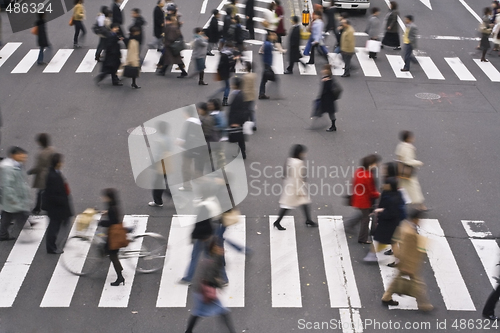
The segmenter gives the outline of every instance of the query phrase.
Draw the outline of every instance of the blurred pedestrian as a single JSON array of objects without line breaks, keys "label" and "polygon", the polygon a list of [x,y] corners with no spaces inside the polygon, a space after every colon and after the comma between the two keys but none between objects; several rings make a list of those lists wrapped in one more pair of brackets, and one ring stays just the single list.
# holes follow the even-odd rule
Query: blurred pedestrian
[{"label": "blurred pedestrian", "polygon": [[286,31],[284,21],[284,10],[283,8],[280,0],[275,0],[276,6],[275,11],[276,15],[279,20],[277,28],[275,32],[276,32],[277,36],[277,41],[281,46],[282,44],[282,37],[286,36]]},{"label": "blurred pedestrian", "polygon": [[62,154],[56,153],[51,156],[51,164],[49,172],[47,176],[46,187],[43,193],[43,206],[47,213],[49,220],[49,222],[46,233],[46,249],[48,254],[60,254],[64,252],[57,249],[56,241],[61,226],[67,226],[69,219],[73,214],[73,210],[70,200],[70,189],[65,178],[61,173],[61,169],[64,163]]},{"label": "blurred pedestrian", "polygon": [[165,5],[165,0],[158,0],[153,12],[153,36],[155,37],[155,41],[149,45],[151,47],[155,47],[159,53],[162,49],[162,36],[164,27],[165,15],[163,8]]},{"label": "blurred pedestrian", "polygon": [[198,27],[194,29],[194,33],[193,52],[192,57],[195,61],[196,72],[198,73],[199,78],[198,85],[209,85],[204,80],[204,73],[205,67],[206,57],[208,53],[208,37],[205,36],[202,28]]},{"label": "blurred pedestrian", "polygon": [[311,43],[310,58],[308,64],[315,64],[315,50],[318,50],[328,63],[329,63],[328,55],[328,51],[324,45],[323,36],[324,23],[322,19],[322,16],[320,12],[315,12],[313,15],[314,19],[312,23],[311,30]]},{"label": "blurred pedestrian", "polygon": [[135,8],[131,10],[131,15],[133,19],[133,23],[130,28],[135,27],[139,28],[139,34],[137,38],[137,40],[139,43],[139,50],[143,43],[143,28],[147,23],[142,16],[139,8]]},{"label": "blurred pedestrian", "polygon": [[395,234],[394,237],[397,244],[394,248],[394,254],[399,260],[397,267],[398,273],[383,295],[382,300],[383,305],[388,306],[398,306],[399,302],[392,300],[393,293],[411,296],[416,298],[418,309],[425,312],[431,311],[433,307],[430,302],[427,293],[426,286],[420,274],[422,264],[424,260],[425,246],[424,238],[418,234],[418,225],[423,212],[416,210],[409,213],[409,219],[402,222]]},{"label": "blurred pedestrian", "polygon": [[487,52],[490,48],[491,47],[489,39],[489,37],[491,34],[493,25],[490,20],[490,16],[492,15],[492,11],[490,7],[486,7],[485,9],[484,7],[484,15],[482,19],[482,21],[479,28],[481,34],[480,47],[480,48],[482,52],[481,58],[481,62],[488,62],[488,61],[485,57]]},{"label": "blurred pedestrian", "polygon": [[224,251],[215,238],[210,241],[207,252],[207,256],[201,260],[198,266],[196,275],[193,295],[194,303],[185,333],[192,333],[196,322],[202,317],[220,316],[225,325],[230,333],[236,333],[229,315],[230,311],[222,305],[217,295],[217,289],[222,288],[221,277],[221,270],[223,266],[223,257]]},{"label": "blurred pedestrian", "polygon": [[54,148],[50,144],[50,136],[46,133],[41,133],[36,135],[36,141],[40,148],[40,152],[36,155],[36,159],[35,164],[27,173],[29,175],[33,175],[35,176],[32,187],[37,189],[37,198],[35,206],[31,212],[35,215],[39,215],[41,211],[42,194],[45,188],[47,176],[51,165],[51,161],[52,155],[56,152]]},{"label": "blurred pedestrian", "polygon": [[130,36],[128,41],[127,54],[125,65],[133,68],[134,70],[131,76],[132,82],[131,87],[134,89],[140,89],[141,87],[136,84],[136,79],[139,75],[140,71],[140,44],[139,40],[141,36],[140,28],[136,26],[132,26],[130,29]]},{"label": "blurred pedestrian", "polygon": [[272,68],[273,62],[273,44],[276,40],[277,37],[275,32],[269,32],[263,46],[263,57],[262,55],[263,63],[263,69],[261,81],[259,89],[259,94],[258,99],[269,99],[270,97],[265,94],[265,90],[267,81],[276,81],[276,77],[274,72]]},{"label": "blurred pedestrian", "polygon": [[424,198],[418,178],[415,171],[417,167],[421,167],[424,163],[416,159],[416,149],[414,145],[415,137],[413,132],[409,131],[402,131],[400,134],[400,139],[401,141],[397,146],[395,150],[396,159],[414,170],[409,178],[399,178],[399,186],[404,189],[409,197],[411,204],[417,206],[418,209],[423,210],[428,210],[424,204]]},{"label": "blurred pedestrian", "polygon": [[123,268],[119,260],[118,255],[119,249],[110,249],[110,239],[109,230],[112,225],[122,224],[123,218],[116,189],[108,188],[101,191],[102,202],[106,205],[107,210],[103,211],[99,224],[102,227],[108,228],[108,235],[105,246],[105,250],[108,255],[117,275],[117,279],[109,284],[112,286],[118,286],[121,284],[125,285],[125,280],[122,274]]},{"label": "blurred pedestrian", "polygon": [[392,47],[396,50],[401,50],[400,43],[399,32],[398,19],[399,15],[398,8],[398,4],[394,1],[390,1],[390,10],[385,18],[386,25],[385,26],[385,32],[384,37],[382,41],[382,45]]},{"label": "blurred pedestrian", "polygon": [[230,90],[230,81],[231,73],[235,72],[236,57],[235,57],[233,49],[233,44],[230,42],[221,42],[220,49],[220,58],[217,70],[217,80],[222,82],[224,85],[222,88],[215,92],[214,97],[221,92],[223,92],[222,106],[228,106],[228,98]]},{"label": "blurred pedestrian", "polygon": [[231,102],[228,115],[228,121],[229,129],[228,127],[229,142],[238,143],[243,159],[246,159],[246,147],[245,140],[243,132],[243,124],[249,119],[247,105],[244,100],[244,94],[242,90],[242,80],[238,77],[234,77],[232,83]]},{"label": "blurred pedestrian", "polygon": [[247,29],[249,33],[249,39],[255,39],[254,21],[253,20],[255,16],[255,12],[254,8],[255,4],[254,0],[247,0],[245,6],[245,14],[246,20],[245,24]]},{"label": "blurred pedestrian", "polygon": [[207,106],[211,116],[214,117],[215,123],[214,132],[215,130],[214,136],[219,139],[215,141],[221,141],[225,136],[227,140],[226,127],[227,129],[227,118],[225,113],[221,109],[221,103],[220,99],[213,98],[208,101]]},{"label": "blurred pedestrian", "polygon": [[297,144],[292,147],[290,155],[286,162],[285,177],[282,189],[282,194],[279,201],[280,209],[278,218],[272,225],[279,230],[287,230],[280,223],[282,219],[288,210],[296,208],[300,206],[303,208],[306,219],[305,224],[309,227],[317,227],[316,223],[312,221],[310,214],[310,204],[311,202],[309,194],[307,190],[308,187],[306,182],[307,172],[305,164],[305,159],[307,150],[305,146]]},{"label": "blurred pedestrian", "polygon": [[100,29],[98,36],[99,38],[99,43],[96,50],[95,57],[95,61],[100,62],[101,60],[101,55],[103,50],[105,49],[108,35],[109,34],[112,20],[112,13],[110,9],[106,6],[102,6],[100,12],[97,17],[96,22]]},{"label": "blurred pedestrian", "polygon": [[118,34],[120,37],[124,37],[123,31],[121,26],[125,23],[124,22],[123,15],[121,9],[121,4],[123,0],[114,0],[114,2],[112,6],[112,24],[117,24],[119,29]]},{"label": "blurred pedestrian", "polygon": [[256,82],[257,78],[256,74],[252,72],[252,64],[248,60],[244,62],[245,73],[242,77],[242,88],[244,99],[245,104],[246,102],[246,108],[248,111],[249,118],[254,124],[253,131],[256,131],[256,107],[255,102],[257,97],[256,92]]},{"label": "blurred pedestrian", "polygon": [[202,130],[204,134],[205,140],[207,142],[215,142],[214,137],[215,137],[214,133],[215,129],[215,119],[210,114],[210,112],[208,108],[208,104],[204,102],[202,102],[197,104],[197,108],[198,114],[201,124]]},{"label": "blurred pedestrian", "polygon": [[[410,62],[417,63],[419,62],[416,59],[413,54],[413,50],[415,50],[417,46],[417,28],[414,23],[414,19],[412,15],[407,15],[405,18],[406,29],[403,37],[404,49],[404,66],[401,70],[402,72],[406,72],[410,70]],[[491,34],[491,28],[490,31]],[[489,40],[488,43],[489,46]]]},{"label": "blurred pedestrian", "polygon": [[315,102],[315,111],[311,127],[314,128],[314,123],[316,119],[321,117],[324,113],[328,113],[329,117],[331,121],[331,126],[325,131],[330,132],[337,131],[336,124],[336,98],[334,91],[334,86],[339,84],[335,80],[332,73],[330,64],[325,64],[321,72],[321,83],[322,81],[320,94]]},{"label": "blurred pedestrian", "polygon": [[46,29],[45,12],[43,12],[36,14],[38,15],[38,19],[35,24],[37,28],[37,37],[38,45],[40,49],[37,61],[38,66],[39,65],[47,65],[44,61],[44,52],[46,48],[51,48],[50,42],[49,42]]},{"label": "blurred pedestrian", "polygon": [[[365,30],[365,33],[367,33],[370,40],[378,41],[379,39],[380,30],[381,24],[380,20],[378,17],[380,13],[380,9],[374,6],[371,10],[372,14],[369,19],[367,26]],[[377,54],[378,53],[369,51],[369,58],[377,59],[375,58],[377,58]]]},{"label": "blurred pedestrian", "polygon": [[498,284],[496,288],[492,291],[487,300],[482,311],[482,313],[483,317],[490,320],[495,322],[499,320],[499,319],[500,318],[495,315],[495,310],[496,304],[497,304],[500,297],[500,279],[496,276],[495,278]]},{"label": "blurred pedestrian", "polygon": [[296,63],[301,63],[304,67],[306,64],[301,61],[302,55],[300,50],[301,38],[301,30],[299,22],[299,16],[292,16],[292,22],[293,26],[290,33],[288,47],[289,53],[288,51],[289,57],[289,65],[284,73],[285,74],[293,74],[293,68]]},{"label": "blurred pedestrian", "polygon": [[119,68],[121,64],[121,54],[119,42],[123,40],[123,37],[119,36],[120,28],[116,22],[111,25],[111,30],[109,35],[107,38],[105,53],[105,58],[102,65],[101,73],[96,76],[95,80],[98,85],[107,75],[111,75],[112,81],[113,86],[123,86],[123,83],[119,79],[116,73]]},{"label": "blurred pedestrian", "polygon": [[361,160],[361,166],[356,170],[353,182],[353,190],[351,200],[351,206],[357,210],[356,214],[352,216],[345,221],[345,226],[346,232],[351,232],[355,225],[360,224],[358,236],[358,243],[363,244],[369,244],[373,243],[369,239],[369,232],[370,214],[377,198],[379,198],[380,194],[377,190],[375,177],[377,168],[380,158],[377,154],[373,154],[365,157]]},{"label": "blurred pedestrian", "polygon": [[355,39],[354,30],[350,23],[350,20],[346,19],[342,19],[341,23],[343,27],[343,31],[341,35],[341,40],[340,49],[341,53],[345,66],[344,65],[345,70],[341,77],[349,77],[350,75],[351,64],[351,60],[355,52]]},{"label": "blurred pedestrian", "polygon": [[151,149],[155,163],[154,168],[155,173],[154,188],[152,191],[153,200],[147,204],[151,207],[163,207],[163,195],[166,194],[171,200],[172,197],[167,178],[172,171],[171,155],[173,150],[172,141],[169,134],[170,128],[169,124],[164,121],[159,121],[156,126],[157,132],[154,137],[150,141]]},{"label": "blurred pedestrian", "polygon": [[226,14],[223,19],[222,37],[225,43],[226,42],[233,42],[234,33],[234,29],[230,35],[230,28],[233,23],[232,11],[232,7],[227,7],[226,10]]},{"label": "blurred pedestrian", "polygon": [[231,18],[235,18],[236,17],[238,13],[238,9],[236,5],[236,0],[229,0],[229,4],[227,4],[226,9],[226,10],[230,8],[231,10]]},{"label": "blurred pedestrian", "polygon": [[26,151],[19,147],[11,147],[9,153],[9,157],[0,162],[0,183],[2,196],[0,197],[2,210],[0,222],[0,241],[6,241],[17,239],[9,234],[9,227],[14,220],[21,230],[28,219],[31,202],[29,186],[27,182],[27,176],[24,167],[28,156]]},{"label": "blurred pedestrian", "polygon": [[183,78],[188,75],[185,68],[180,52],[172,49],[172,45],[176,42],[182,41],[182,36],[179,27],[179,23],[173,21],[173,17],[169,15],[166,16],[164,31],[164,41],[163,60],[161,69],[156,73],[159,75],[164,76],[168,67],[168,66],[176,64],[180,67],[181,73],[177,78]]},{"label": "blurred pedestrian", "polygon": [[329,31],[332,31],[335,35],[338,44],[339,42],[339,37],[336,30],[337,28],[337,24],[335,16],[336,12],[336,9],[333,2],[330,1],[328,5],[326,6],[324,10],[324,14],[326,15],[327,19],[324,32],[329,33]]},{"label": "blurred pedestrian", "polygon": [[78,43],[80,32],[82,32],[82,39],[84,39],[86,32],[85,26],[83,25],[83,21],[85,18],[85,9],[83,5],[84,0],[75,0],[75,6],[74,6],[72,19],[74,28],[75,28],[74,39],[74,48],[79,48],[81,47]]},{"label": "blurred pedestrian", "polygon": [[209,42],[207,50],[207,55],[209,56],[213,56],[215,55],[211,52],[218,47],[218,44],[221,38],[221,32],[219,28],[219,22],[220,14],[218,10],[214,9],[212,12],[212,16],[208,29],[208,38],[209,38],[208,42]]}]

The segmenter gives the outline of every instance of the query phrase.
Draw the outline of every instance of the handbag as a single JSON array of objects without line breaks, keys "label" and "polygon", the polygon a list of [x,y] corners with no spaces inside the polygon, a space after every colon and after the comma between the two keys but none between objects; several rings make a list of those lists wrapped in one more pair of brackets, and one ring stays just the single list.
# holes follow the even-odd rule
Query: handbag
[{"label": "handbag", "polygon": [[275,74],[271,66],[266,66],[265,70],[264,71],[264,79],[265,79],[269,81],[273,81],[273,83],[276,79]]},{"label": "handbag", "polygon": [[397,161],[397,176],[402,179],[406,179],[406,180],[410,179],[413,175],[415,171],[415,168],[400,161]]},{"label": "handbag", "polygon": [[73,18],[72,16],[69,22],[69,26],[73,26],[74,24]]},{"label": "handbag", "polygon": [[216,300],[217,299],[217,295],[216,288],[210,285],[205,282],[202,282],[201,285],[201,293],[203,297],[203,302],[206,303],[210,303]]},{"label": "handbag", "polygon": [[243,134],[248,135],[253,135],[253,128],[255,125],[255,123],[251,121],[246,121],[243,125]]},{"label": "handbag", "polygon": [[109,227],[108,232],[108,246],[109,250],[117,250],[123,247],[127,247],[130,242],[127,237],[127,229],[124,228],[122,223],[118,223],[120,224],[113,224]]},{"label": "handbag", "polygon": [[123,73],[123,77],[130,78],[137,78],[139,74],[139,68],[137,67],[126,65],[128,66],[124,66]]},{"label": "handbag", "polygon": [[180,55],[181,51],[185,49],[186,47],[184,41],[181,39],[175,41],[170,45],[170,49],[173,55],[175,56]]},{"label": "handbag", "polygon": [[31,30],[31,34],[36,35],[38,35],[38,26],[34,26]]},{"label": "handbag", "polygon": [[228,227],[235,224],[239,222],[239,219],[240,211],[238,208],[234,208],[230,210],[229,210],[222,214],[222,224],[224,227]]},{"label": "handbag", "polygon": [[321,109],[321,100],[318,98],[313,101],[313,108],[312,112],[311,117],[321,117],[322,114]]},{"label": "handbag", "polygon": [[366,48],[368,52],[378,53],[381,49],[381,42],[377,40],[373,40],[369,39],[371,40],[367,40],[366,44]]},{"label": "handbag", "polygon": [[242,140],[244,140],[243,131],[242,127],[230,127],[227,129],[228,137],[228,141],[231,142],[238,142]]}]

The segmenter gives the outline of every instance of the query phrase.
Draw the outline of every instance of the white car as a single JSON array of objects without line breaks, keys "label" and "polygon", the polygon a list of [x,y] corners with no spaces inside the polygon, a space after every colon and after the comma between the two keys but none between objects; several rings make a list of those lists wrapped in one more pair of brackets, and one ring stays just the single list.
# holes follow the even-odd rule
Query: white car
[{"label": "white car", "polygon": [[322,0],[322,3],[323,7],[329,7],[333,1],[333,3],[336,8],[348,10],[346,9],[359,10],[364,14],[365,14],[368,8],[369,9],[370,7],[370,0],[326,0]]}]

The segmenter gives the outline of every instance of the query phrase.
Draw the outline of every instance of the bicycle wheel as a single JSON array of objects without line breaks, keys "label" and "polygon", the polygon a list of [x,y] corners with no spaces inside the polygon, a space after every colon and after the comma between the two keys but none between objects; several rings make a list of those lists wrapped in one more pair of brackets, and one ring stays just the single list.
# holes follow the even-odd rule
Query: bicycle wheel
[{"label": "bicycle wheel", "polygon": [[[136,251],[125,251],[124,256],[129,258],[138,257],[138,260],[136,270],[141,273],[151,273],[161,270],[165,262],[166,254],[167,240],[162,235],[155,233],[146,233],[144,234],[134,236],[133,241],[136,242],[142,240],[141,248]],[[127,262],[132,262],[131,260],[127,260]]]},{"label": "bicycle wheel", "polygon": [[89,275],[95,272],[102,263],[105,257],[103,251],[103,249],[99,244],[93,243],[89,237],[81,236],[73,236],[68,239],[64,248],[64,252],[61,256],[62,266],[70,272],[76,275],[81,276]]}]

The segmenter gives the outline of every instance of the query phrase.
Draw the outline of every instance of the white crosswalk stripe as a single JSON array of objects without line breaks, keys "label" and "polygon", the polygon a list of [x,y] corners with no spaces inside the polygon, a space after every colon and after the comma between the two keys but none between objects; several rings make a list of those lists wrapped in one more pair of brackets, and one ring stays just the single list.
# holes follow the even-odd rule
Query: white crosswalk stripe
[{"label": "white crosswalk stripe", "polygon": [[157,66],[158,63],[161,57],[161,52],[159,52],[155,49],[149,49],[147,52],[142,65],[141,70],[144,73],[152,73],[156,72]]},{"label": "white crosswalk stripe", "polygon": [[413,78],[412,74],[409,72],[404,72],[400,70],[404,67],[404,62],[401,56],[397,55],[386,55],[387,58],[394,73],[397,78]]},{"label": "white crosswalk stripe", "polygon": [[424,71],[428,78],[429,79],[441,80],[445,80],[444,76],[441,73],[435,64],[430,57],[418,56],[416,56],[417,61],[418,61],[420,66]]},{"label": "white crosswalk stripe", "polygon": [[365,48],[356,48],[356,54],[358,61],[359,62],[365,76],[370,77],[381,77],[381,75],[375,63],[374,59],[369,58],[368,53]]},{"label": "white crosswalk stripe", "polygon": [[10,43],[6,43],[4,47],[0,50],[0,67],[9,59],[16,50],[20,47],[22,43],[18,42],[8,42]]},{"label": "white crosswalk stripe", "polygon": [[[320,243],[330,307],[339,309],[340,317],[349,317],[356,321],[361,321],[359,310],[367,305],[361,303],[360,294],[364,287],[357,284],[347,238],[344,229],[342,216],[325,216],[317,216]],[[278,216],[268,215],[269,227],[270,260],[268,264],[270,269],[270,300],[273,308],[301,308],[303,297],[299,267],[299,253],[303,250],[297,246],[296,229],[304,226],[295,223],[293,215],[284,217],[281,223],[287,230],[281,232],[272,226]],[[426,240],[426,250],[429,264],[426,269],[432,270],[443,301],[448,311],[475,311],[476,307],[457,263],[458,257],[453,253],[439,221],[434,219],[422,219],[419,232]],[[188,286],[177,282],[185,274],[190,261],[192,248],[191,235],[192,216],[173,216],[168,239],[168,247],[158,289],[156,307],[187,307],[190,292]],[[8,258],[0,271],[0,307],[13,307],[17,297],[24,289],[32,291],[33,286],[23,286],[27,274],[37,274],[30,269],[46,229],[47,217],[38,217],[40,223],[31,228],[25,227],[10,251]],[[231,307],[245,307],[246,281],[246,255],[244,249],[246,245],[246,217],[242,215],[238,224],[228,227],[224,235],[227,276],[230,282],[219,294],[224,305]],[[497,266],[500,249],[484,221],[462,220],[462,224],[475,249],[492,286],[496,286]],[[98,292],[100,297],[96,307],[128,308],[130,298],[135,289],[134,281],[138,258],[122,260],[126,285],[118,288],[108,286],[116,277],[113,267],[107,260],[102,261],[108,266],[108,273]],[[85,279],[67,272],[62,265],[61,256],[54,270],[39,307],[50,308],[66,308],[71,306],[79,282]],[[383,285],[379,291],[381,297],[383,289],[387,289],[398,270],[386,266],[395,259],[380,252],[376,254]],[[148,215],[125,215],[124,226],[134,226],[137,234],[147,232]],[[393,295],[393,299],[400,302],[398,306],[391,306],[390,309],[417,310],[415,298]],[[84,267],[89,247],[82,251],[84,255],[73,262],[73,267]],[[129,245],[128,250],[140,249],[142,241],[138,240]],[[363,330],[355,326],[343,331],[357,333]],[[93,235],[97,225],[92,225],[86,234]],[[69,238],[78,232],[73,225]],[[230,241],[234,243],[238,251],[230,245]]]},{"label": "white crosswalk stripe", "polygon": [[480,59],[474,59],[474,61],[485,74],[489,77],[492,82],[500,82],[500,72],[490,63],[492,62],[481,62]]},{"label": "white crosswalk stripe", "polygon": [[95,59],[95,55],[96,49],[91,49],[89,50],[88,50],[83,60],[80,64],[76,71],[76,73],[91,73],[94,69],[97,64],[97,62]]},{"label": "white crosswalk stripe", "polygon": [[11,73],[28,73],[28,72],[38,59],[39,51],[38,49],[31,49],[24,57],[12,71]]},{"label": "white crosswalk stripe", "polygon": [[446,57],[445,59],[446,61],[455,73],[460,80],[465,81],[476,81],[476,79],[463,63],[458,57]]},{"label": "white crosswalk stripe", "polygon": [[60,72],[62,68],[73,52],[75,50],[71,49],[59,49],[57,52],[48,64],[43,71],[43,73],[56,73]]}]

